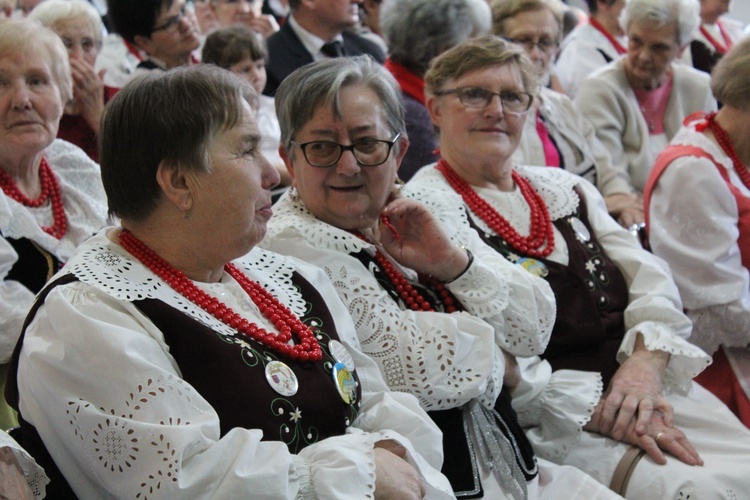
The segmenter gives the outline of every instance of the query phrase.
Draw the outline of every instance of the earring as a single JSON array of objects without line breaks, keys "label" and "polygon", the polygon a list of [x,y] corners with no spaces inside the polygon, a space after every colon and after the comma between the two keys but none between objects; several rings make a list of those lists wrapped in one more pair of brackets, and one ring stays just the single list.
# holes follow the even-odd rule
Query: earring
[{"label": "earring", "polygon": [[183,212],[183,219],[189,219],[191,215],[191,211],[192,210],[188,209],[187,210]]},{"label": "earring", "polygon": [[395,184],[392,193],[395,194],[401,194],[403,191],[405,187],[405,182],[401,179],[398,176],[395,181]]},{"label": "earring", "polygon": [[289,198],[295,203],[300,201],[300,198],[299,193],[296,187],[297,186],[292,185],[288,190]]}]

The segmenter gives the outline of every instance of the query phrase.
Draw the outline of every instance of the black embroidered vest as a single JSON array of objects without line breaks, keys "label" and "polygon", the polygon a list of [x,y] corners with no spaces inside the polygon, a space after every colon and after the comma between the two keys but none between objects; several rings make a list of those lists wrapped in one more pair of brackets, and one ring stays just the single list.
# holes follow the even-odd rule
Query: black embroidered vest
[{"label": "black embroidered vest", "polygon": [[[455,495],[460,498],[483,498],[484,494],[480,480],[476,452],[467,429],[465,429],[462,406],[445,410],[428,411],[428,414],[443,433],[444,462],[441,471],[449,480]],[[536,469],[533,449],[517,420],[517,416],[511,405],[511,397],[508,391],[504,388],[497,399],[494,408],[502,421],[496,423],[508,440],[517,444],[514,448],[516,459],[527,480],[531,480],[536,476]],[[351,254],[356,258],[371,272],[381,286],[399,305],[401,309],[407,309],[393,284],[371,255],[364,251]],[[410,282],[431,305],[437,311],[444,312],[444,306],[438,293],[431,287],[422,283]],[[528,470],[535,470],[529,475]]]},{"label": "black embroidered vest", "polygon": [[[545,277],[554,292],[557,304],[557,315],[550,342],[542,357],[548,361],[554,369],[571,369],[602,372],[605,388],[618,367],[616,355],[624,335],[624,311],[628,304],[628,288],[622,273],[606,254],[590,225],[586,204],[579,194],[580,202],[575,213],[553,222],[567,243],[569,262],[567,266],[545,259],[535,258],[547,267],[548,273]],[[514,256],[527,257],[509,246],[499,236],[487,233],[477,226],[469,216],[470,224],[478,233],[483,240],[509,260],[513,261]],[[580,241],[570,222],[572,217],[578,218],[588,230],[590,237],[588,242]]]}]

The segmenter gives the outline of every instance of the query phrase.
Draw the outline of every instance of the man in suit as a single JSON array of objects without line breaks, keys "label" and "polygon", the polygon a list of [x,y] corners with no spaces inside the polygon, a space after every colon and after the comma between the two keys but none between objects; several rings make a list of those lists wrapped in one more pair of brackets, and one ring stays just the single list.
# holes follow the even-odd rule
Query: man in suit
[{"label": "man in suit", "polygon": [[382,63],[385,59],[385,54],[376,44],[346,30],[357,25],[359,21],[359,5],[362,0],[289,0],[291,14],[278,32],[268,38],[269,61],[266,67],[267,73],[267,83],[263,93],[273,96],[282,80],[296,69],[314,61],[332,57],[368,54]]}]

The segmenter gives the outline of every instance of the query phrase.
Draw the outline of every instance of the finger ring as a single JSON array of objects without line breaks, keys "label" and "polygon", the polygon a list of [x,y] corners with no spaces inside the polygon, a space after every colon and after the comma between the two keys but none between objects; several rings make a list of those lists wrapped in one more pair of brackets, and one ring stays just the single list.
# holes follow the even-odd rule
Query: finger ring
[{"label": "finger ring", "polygon": [[665,434],[664,432],[660,432],[656,434],[655,441],[658,446],[659,445],[659,441],[661,437]]}]

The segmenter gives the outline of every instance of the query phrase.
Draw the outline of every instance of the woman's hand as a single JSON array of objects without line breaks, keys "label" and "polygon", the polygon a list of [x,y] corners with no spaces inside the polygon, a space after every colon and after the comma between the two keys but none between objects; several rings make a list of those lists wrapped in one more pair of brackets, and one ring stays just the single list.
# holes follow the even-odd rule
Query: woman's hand
[{"label": "woman's hand", "polygon": [[375,443],[374,449],[376,472],[375,498],[382,499],[422,499],[426,492],[418,473],[405,459],[406,455],[406,449],[393,440],[385,440]]},{"label": "woman's hand", "polygon": [[[631,421],[623,437],[620,441],[634,445],[642,449],[657,463],[661,465],[666,464],[665,451],[688,465],[697,466],[702,466],[704,462],[682,431],[666,424],[660,412],[654,412],[651,416],[648,433],[643,435],[638,434],[635,430],[635,420]],[[612,437],[598,428],[603,402],[599,403],[590,422],[583,428],[588,431],[595,432]]]},{"label": "woman's hand", "polygon": [[10,498],[24,500],[30,500],[35,497],[29,486],[13,451],[9,446],[0,448],[0,498]]},{"label": "woman's hand", "polygon": [[648,351],[643,349],[634,351],[630,357],[624,361],[613,377],[604,399],[600,427],[604,433],[617,440],[623,440],[632,420],[636,420],[634,429],[637,434],[643,436],[650,432],[651,415],[658,409],[667,425],[671,427],[673,416],[672,406],[662,397],[662,381],[668,358],[666,353],[659,351]]},{"label": "woman's hand", "polygon": [[83,60],[71,57],[70,62],[73,80],[73,89],[75,105],[78,111],[83,117],[95,133],[99,133],[99,123],[104,107],[104,90],[103,77],[106,70],[101,70],[99,74],[95,73],[93,67]]},{"label": "woman's hand", "polygon": [[452,243],[437,219],[423,205],[406,198],[397,198],[389,203],[382,212],[388,219],[396,234],[382,220],[379,229],[379,239],[387,253],[403,266],[431,276],[441,281],[451,281],[463,273],[469,264],[469,258],[467,252]]},{"label": "woman's hand", "polygon": [[516,359],[513,355],[505,351],[502,351],[505,361],[505,369],[503,381],[503,386],[509,390],[511,394],[513,393],[522,379],[521,372]]},{"label": "woman's hand", "polygon": [[278,23],[274,17],[270,15],[263,14],[257,18],[251,21],[249,26],[252,30],[257,32],[261,34],[264,38],[268,38],[271,35],[280,30],[280,28]]},{"label": "woman's hand", "polygon": [[618,193],[605,197],[605,202],[609,213],[623,227],[628,228],[636,224],[644,223],[643,202],[642,196],[638,194],[634,194]]}]

